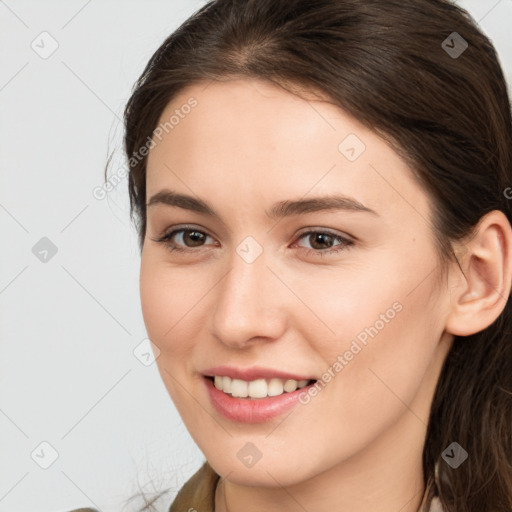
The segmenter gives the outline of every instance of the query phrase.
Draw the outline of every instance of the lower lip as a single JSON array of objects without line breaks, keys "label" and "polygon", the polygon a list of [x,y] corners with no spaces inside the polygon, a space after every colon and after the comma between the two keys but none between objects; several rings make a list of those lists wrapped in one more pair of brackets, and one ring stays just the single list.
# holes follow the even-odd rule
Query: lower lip
[{"label": "lower lip", "polygon": [[300,394],[308,391],[308,388],[314,385],[314,383],[291,392],[286,392],[278,396],[254,399],[246,398],[236,398],[217,389],[211,379],[203,377],[212,403],[217,412],[232,421],[247,423],[260,423],[268,421],[283,414],[298,404]]}]

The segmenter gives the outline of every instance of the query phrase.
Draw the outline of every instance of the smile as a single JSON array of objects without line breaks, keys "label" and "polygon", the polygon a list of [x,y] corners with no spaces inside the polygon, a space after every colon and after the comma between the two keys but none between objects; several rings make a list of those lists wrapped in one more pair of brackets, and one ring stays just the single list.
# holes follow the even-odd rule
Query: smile
[{"label": "smile", "polygon": [[[225,418],[231,421],[245,423],[263,423],[281,416],[300,403],[299,398],[302,393],[307,393],[309,387],[315,384],[317,380],[306,380],[280,379],[276,378],[266,379],[257,379],[253,381],[246,381],[218,376],[217,381],[220,386],[220,378],[224,387],[224,378],[228,387],[231,383],[230,393],[216,387],[214,377],[208,376],[203,376],[203,380],[206,386],[210,401],[215,411]],[[256,397],[249,396],[249,389],[251,385],[251,394],[257,394],[262,395],[264,391],[266,396]],[[232,396],[234,392],[248,395],[244,397]],[[269,393],[276,392],[281,392],[270,397]],[[303,387],[298,387],[299,382]],[[293,388],[291,391],[285,391]]]},{"label": "smile", "polygon": [[226,394],[230,394],[233,397],[240,398],[259,399],[268,397],[279,396],[285,393],[289,393],[302,388],[315,381],[313,380],[301,380],[273,378],[269,379],[262,378],[250,381],[246,381],[241,379],[232,378],[228,376],[214,376],[213,381],[216,388]]}]

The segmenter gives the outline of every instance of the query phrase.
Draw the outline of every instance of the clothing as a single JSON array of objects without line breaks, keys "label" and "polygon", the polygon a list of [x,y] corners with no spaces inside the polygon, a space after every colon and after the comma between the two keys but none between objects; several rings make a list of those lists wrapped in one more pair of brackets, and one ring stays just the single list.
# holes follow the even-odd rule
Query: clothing
[{"label": "clothing", "polygon": [[[194,509],[198,512],[215,512],[215,490],[220,477],[212,468],[206,460],[205,462],[192,476],[183,486],[178,493],[168,512],[186,512]],[[428,512],[444,512],[438,499],[435,497]]]},{"label": "clothing", "polygon": [[215,508],[215,490],[220,477],[209,464],[206,460],[203,465],[185,483],[178,493],[170,507],[169,512],[186,512],[190,509],[194,509],[198,512],[214,512]]}]

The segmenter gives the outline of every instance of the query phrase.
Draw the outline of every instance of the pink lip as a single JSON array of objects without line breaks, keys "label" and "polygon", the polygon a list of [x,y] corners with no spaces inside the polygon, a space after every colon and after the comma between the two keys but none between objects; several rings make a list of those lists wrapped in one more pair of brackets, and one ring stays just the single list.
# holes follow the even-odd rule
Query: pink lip
[{"label": "pink lip", "polygon": [[232,421],[247,423],[262,423],[272,419],[283,414],[298,404],[301,393],[307,392],[309,387],[314,385],[314,383],[291,392],[286,392],[278,396],[254,399],[246,398],[235,398],[217,389],[214,385],[213,381],[208,377],[203,378],[206,385],[212,404],[216,411],[228,419]]},{"label": "pink lip", "polygon": [[205,370],[201,373],[206,376],[226,376],[247,381],[250,381],[262,378],[276,378],[294,380],[317,380],[317,378],[313,376],[302,376],[268,368],[260,367],[254,367],[245,369],[226,366],[217,366]]}]

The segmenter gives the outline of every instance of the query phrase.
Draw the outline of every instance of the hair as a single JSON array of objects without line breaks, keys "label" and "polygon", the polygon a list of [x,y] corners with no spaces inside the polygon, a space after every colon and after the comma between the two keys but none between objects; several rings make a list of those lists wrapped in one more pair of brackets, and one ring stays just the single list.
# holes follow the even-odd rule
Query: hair
[{"label": "hair", "polygon": [[[135,222],[142,251],[146,229],[146,156],[141,158],[139,152],[156,128],[164,108],[183,88],[205,81],[224,81],[242,78],[266,80],[296,95],[299,89],[316,92],[382,137],[408,164],[415,179],[428,195],[432,209],[433,236],[442,271],[458,259],[453,247],[470,237],[483,215],[500,209],[512,224],[511,202],[504,191],[512,182],[512,131],[511,108],[506,83],[495,48],[465,9],[445,0],[220,0],[209,1],[169,36],[153,54],[135,85],[124,110],[124,150],[130,165],[128,181],[131,217]],[[511,302],[508,297],[505,308],[493,323],[477,334],[455,338],[443,365],[432,404],[422,458],[425,492],[422,501],[427,511],[436,495],[447,512],[509,512],[512,508],[512,319]],[[454,440],[470,454],[467,461],[454,470],[442,459],[442,453]],[[469,44],[461,55],[450,55],[444,42],[456,32]]]}]

